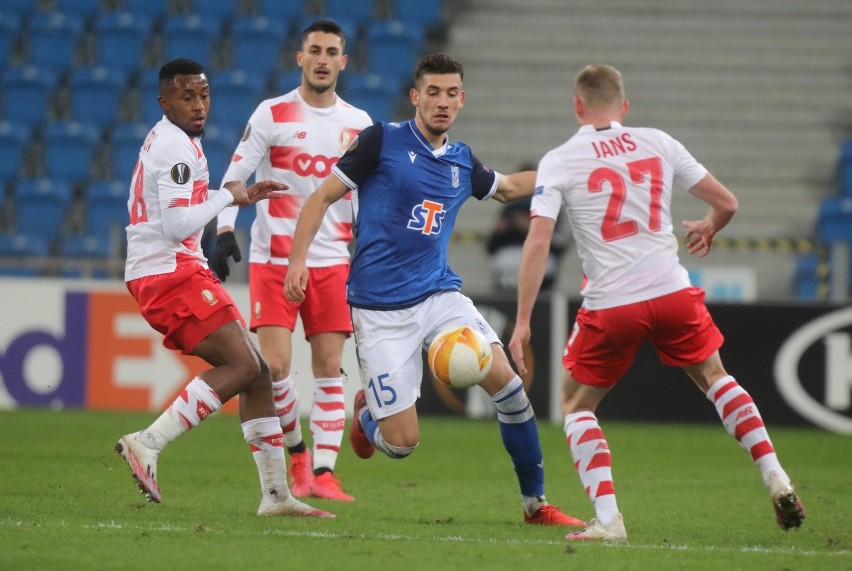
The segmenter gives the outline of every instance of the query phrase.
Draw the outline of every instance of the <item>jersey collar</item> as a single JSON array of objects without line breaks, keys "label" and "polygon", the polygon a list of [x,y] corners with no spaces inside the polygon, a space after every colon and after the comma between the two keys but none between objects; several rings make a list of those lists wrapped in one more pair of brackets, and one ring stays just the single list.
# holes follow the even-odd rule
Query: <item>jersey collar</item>
[{"label": "jersey collar", "polygon": [[416,125],[415,120],[409,120],[408,123],[411,130],[420,143],[431,152],[434,157],[439,157],[445,154],[450,146],[448,138],[445,136],[443,145],[436,149],[434,149],[428,141],[422,135]]},{"label": "jersey collar", "polygon": [[[588,132],[597,131],[593,125],[587,125],[580,126],[579,132]],[[618,128],[622,128],[622,125],[617,121],[611,121],[609,128],[613,129]]]}]

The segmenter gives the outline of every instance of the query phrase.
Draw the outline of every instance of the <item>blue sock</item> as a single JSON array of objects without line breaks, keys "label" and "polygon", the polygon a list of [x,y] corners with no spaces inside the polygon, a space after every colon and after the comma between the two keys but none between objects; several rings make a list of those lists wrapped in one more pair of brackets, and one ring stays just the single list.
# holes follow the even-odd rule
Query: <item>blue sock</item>
[{"label": "blue sock", "polygon": [[500,431],[504,445],[512,460],[522,495],[527,496],[544,496],[544,479],[542,454],[535,416],[522,382],[516,375],[509,384],[492,397],[497,408]]},{"label": "blue sock", "polygon": [[378,428],[378,421],[374,419],[370,413],[369,409],[365,409],[360,416],[360,420],[364,431],[371,444],[376,445],[376,435]]}]

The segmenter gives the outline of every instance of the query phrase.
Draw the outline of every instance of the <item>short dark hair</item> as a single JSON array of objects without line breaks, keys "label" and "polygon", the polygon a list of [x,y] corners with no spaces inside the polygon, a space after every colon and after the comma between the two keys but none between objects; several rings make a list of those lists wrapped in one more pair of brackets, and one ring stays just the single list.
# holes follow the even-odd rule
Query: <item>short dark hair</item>
[{"label": "short dark hair", "polygon": [[196,61],[186,58],[177,58],[166,63],[160,68],[159,75],[159,82],[161,89],[172,83],[177,75],[199,75],[205,73],[204,67]]},{"label": "short dark hair", "polygon": [[326,20],[318,20],[308,25],[302,32],[302,46],[306,42],[309,35],[314,32],[322,32],[336,35],[341,39],[342,47],[345,48],[346,39],[341,27],[335,22],[331,20]]},{"label": "short dark hair", "polygon": [[435,74],[458,74],[462,80],[464,75],[462,64],[447,54],[440,53],[425,56],[417,64],[414,71],[414,84],[416,89],[419,89],[421,80],[424,75]]}]

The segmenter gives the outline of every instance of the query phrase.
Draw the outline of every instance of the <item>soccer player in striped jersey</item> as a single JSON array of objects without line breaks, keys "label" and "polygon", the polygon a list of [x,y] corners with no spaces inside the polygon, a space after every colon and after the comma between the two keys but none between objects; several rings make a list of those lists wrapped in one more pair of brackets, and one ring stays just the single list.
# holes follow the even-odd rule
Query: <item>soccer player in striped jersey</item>
[{"label": "soccer player in striped jersey", "polygon": [[165,113],[143,142],[130,184],[125,281],[147,323],[164,335],[163,346],[205,359],[212,367],[194,378],[160,417],[146,429],[121,437],[114,448],[130,467],[140,489],[153,503],[162,501],[157,480],[157,462],[165,446],[207,418],[234,396],[240,395],[240,415],[244,435],[257,466],[262,493],[257,515],[335,517],[327,512],[313,508],[293,498],[288,487],[282,434],[272,397],[270,369],[250,339],[243,320],[233,300],[209,269],[199,244],[204,226],[228,205],[250,205],[267,198],[279,198],[286,185],[264,179],[247,188],[242,182],[230,182],[221,190],[209,190],[208,164],[201,143],[211,100],[207,77],[201,64],[187,59],[176,59],[163,65],[159,73],[159,102]]},{"label": "soccer player in striped jersey", "polygon": [[416,118],[400,123],[377,123],[362,132],[333,169],[333,173],[304,204],[295,232],[285,290],[290,300],[300,302],[313,285],[306,263],[310,245],[329,209],[354,190],[356,245],[347,286],[363,389],[357,393],[350,442],[357,455],[368,459],[377,449],[395,460],[409,456],[420,442],[416,408],[423,372],[423,353],[440,330],[465,324],[479,330],[493,346],[493,366],[480,385],[490,395],[496,407],[501,436],[515,468],[524,507],[524,520],[529,524],[582,526],[583,522],[565,514],[545,500],[542,455],[535,416],[520,377],[512,369],[497,335],[467,297],[460,293],[461,279],[447,264],[447,247],[459,209],[467,199],[508,201],[531,195],[535,176],[533,170],[504,176],[485,167],[464,143],[450,141],[447,134],[465,100],[462,65],[449,56],[440,54],[425,56],[416,66],[410,95]]},{"label": "soccer player in striped jersey", "polygon": [[[334,473],[345,426],[345,408],[341,364],[344,344],[353,331],[344,287],[348,273],[352,220],[350,197],[331,208],[307,257],[313,285],[301,305],[286,300],[283,288],[296,221],[304,201],[331,173],[331,168],[359,132],[372,123],[367,113],[346,103],[335,92],[338,76],[347,64],[344,35],[337,23],[321,20],[308,25],[303,32],[301,49],[295,58],[302,71],[301,85],[286,94],[261,102],[251,117],[223,180],[246,182],[254,172],[260,178],[281,181],[289,186],[284,199],[257,205],[257,217],[252,224],[249,263],[249,283],[251,303],[250,329],[257,333],[261,351],[272,370],[275,401],[289,456],[292,494],[352,502],[355,498],[344,491]],[[299,315],[311,349],[314,392],[309,422],[314,454],[305,446],[300,423],[300,402],[291,367],[292,334]],[[229,272],[228,257],[242,258],[234,234],[238,208],[228,208],[219,215],[217,243],[210,265],[224,282]]]},{"label": "soccer player in striped jersey", "polygon": [[509,349],[521,372],[525,371],[522,348],[531,340],[530,317],[543,275],[549,243],[561,208],[567,214],[582,263],[584,300],[565,348],[562,404],[566,437],[579,477],[597,513],[583,531],[566,535],[568,540],[626,540],[626,530],[616,502],[609,448],[595,414],[598,405],[630,366],[639,347],[649,339],[665,364],[681,367],[714,405],[727,431],[742,445],[760,471],[782,529],[799,528],[806,513],[777,457],[755,402],[724,368],[718,352],[724,340],[704,304],[704,291],[691,285],[686,269],[680,264],[671,219],[672,189],[684,189],[710,207],[704,219],[685,221],[687,252],[703,257],[710,253],[716,233],[728,224],[738,207],[738,200],[675,139],[657,129],[626,127],[620,123],[629,109],[620,72],[608,65],[590,65],[576,77],[572,101],[580,129],[567,142],[546,154],[540,163],[531,208],[531,228],[525,243],[520,267],[517,318]]}]

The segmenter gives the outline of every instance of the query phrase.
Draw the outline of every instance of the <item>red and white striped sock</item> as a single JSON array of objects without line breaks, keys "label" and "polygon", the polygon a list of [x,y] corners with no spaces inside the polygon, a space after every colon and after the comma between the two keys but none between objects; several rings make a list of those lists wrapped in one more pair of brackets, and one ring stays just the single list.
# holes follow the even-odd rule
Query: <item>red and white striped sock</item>
[{"label": "red and white striped sock", "polygon": [[284,436],[284,442],[286,447],[292,447],[301,443],[303,439],[300,422],[300,410],[298,393],[292,375],[288,375],[286,378],[272,383],[273,389],[273,395],[277,413]]},{"label": "red and white striped sock", "polygon": [[249,445],[258,471],[262,493],[264,497],[271,496],[272,501],[282,501],[291,495],[286,478],[287,469],[284,448],[283,434],[277,417],[268,417],[250,420],[241,424],[245,440]]},{"label": "red and white striped sock", "polygon": [[326,468],[333,471],[340,450],[345,424],[345,406],[342,377],[315,379],[315,385],[314,400],[310,417],[310,428],[313,444],[313,461],[314,469]]},{"label": "red and white striped sock", "polygon": [[174,440],[182,434],[198,424],[221,407],[222,403],[215,391],[200,378],[196,377],[188,384],[166,411],[149,427],[140,434],[139,439],[146,446],[161,450],[170,442]]},{"label": "red and white striped sock", "polygon": [[789,478],[781,466],[757,407],[748,393],[729,375],[717,380],[708,390],[707,397],[714,405],[727,432],[736,439],[744,450],[749,453],[755,464],[761,472],[764,482],[768,482],[769,475],[773,472],[777,472],[785,483],[789,483]]},{"label": "red and white striped sock", "polygon": [[618,510],[611,470],[611,456],[608,444],[601,429],[594,413],[587,411],[565,415],[564,430],[575,468],[590,500],[594,505],[598,521],[603,525],[609,525],[618,514]]}]

